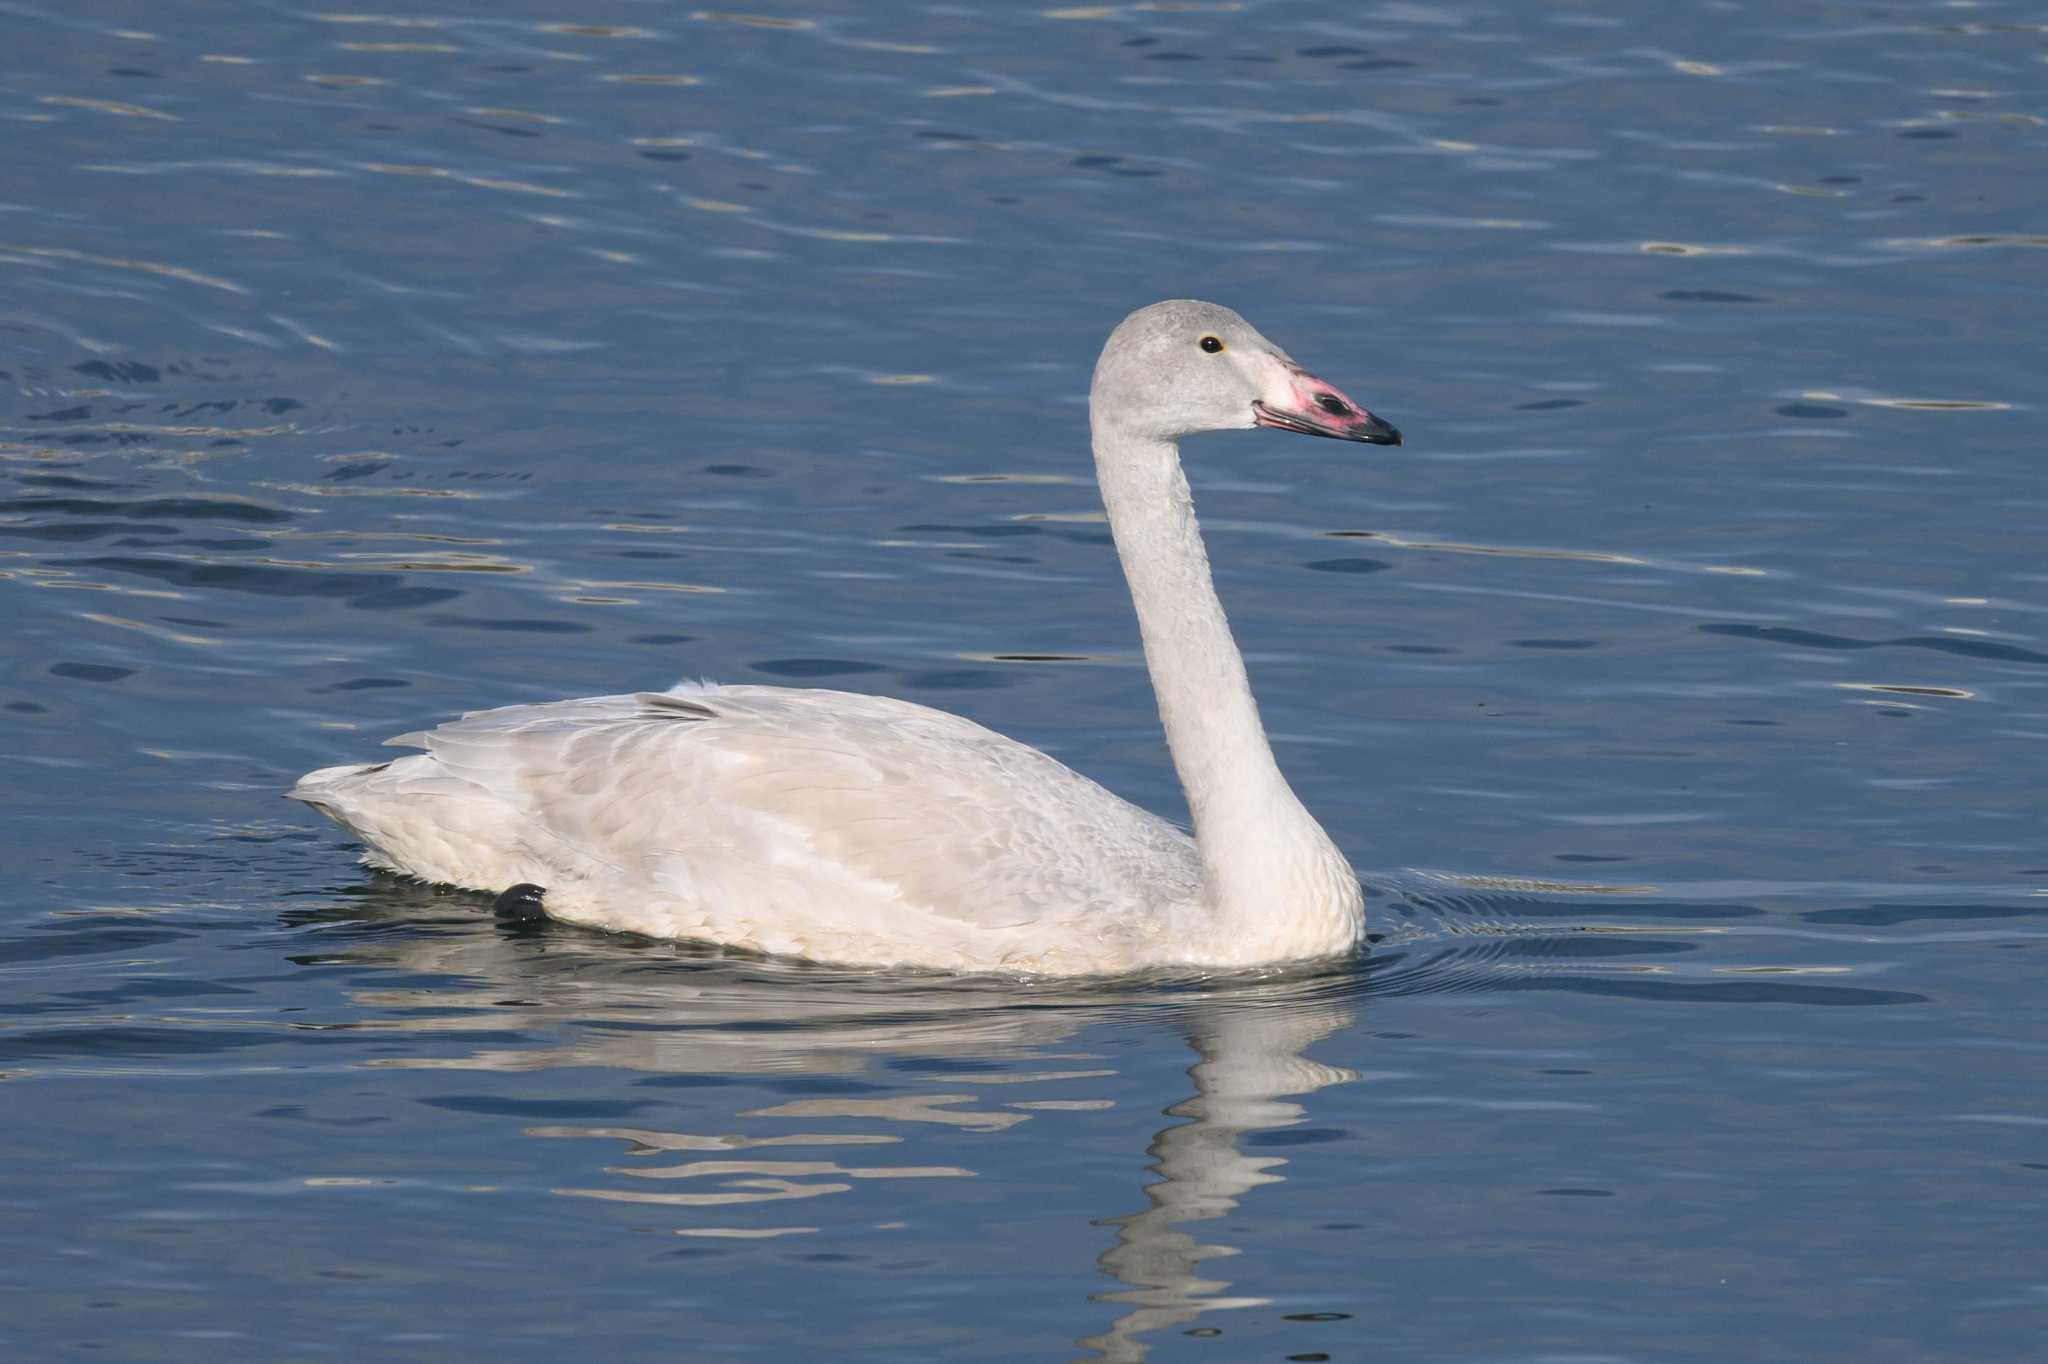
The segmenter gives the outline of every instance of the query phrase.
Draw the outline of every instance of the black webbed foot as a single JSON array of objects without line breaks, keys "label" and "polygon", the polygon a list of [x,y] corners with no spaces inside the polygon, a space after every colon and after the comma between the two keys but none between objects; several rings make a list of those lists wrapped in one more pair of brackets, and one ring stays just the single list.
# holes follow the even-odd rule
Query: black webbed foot
[{"label": "black webbed foot", "polygon": [[531,923],[543,920],[546,916],[543,902],[545,891],[543,887],[530,883],[519,883],[503,891],[494,902],[493,912],[501,920],[516,923]]}]

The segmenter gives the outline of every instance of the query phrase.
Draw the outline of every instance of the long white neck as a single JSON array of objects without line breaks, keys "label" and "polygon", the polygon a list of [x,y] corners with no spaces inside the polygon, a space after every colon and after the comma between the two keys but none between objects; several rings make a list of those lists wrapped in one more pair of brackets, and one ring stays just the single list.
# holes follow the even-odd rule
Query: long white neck
[{"label": "long white neck", "polygon": [[1096,418],[1093,431],[1097,474],[1112,533],[1131,592],[1169,749],[1187,797],[1205,877],[1205,898],[1220,930],[1245,936],[1247,955],[1274,955],[1275,948],[1309,954],[1337,949],[1356,932],[1360,909],[1359,887],[1347,863],[1286,783],[1267,740],[1242,660],[1216,592],[1186,478],[1174,443],[1121,430]]}]

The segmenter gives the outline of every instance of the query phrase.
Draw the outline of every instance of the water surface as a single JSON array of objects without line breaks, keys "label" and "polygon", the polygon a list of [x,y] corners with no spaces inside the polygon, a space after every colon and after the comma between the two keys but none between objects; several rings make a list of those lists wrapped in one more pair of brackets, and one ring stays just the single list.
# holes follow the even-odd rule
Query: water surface
[{"label": "water surface", "polygon": [[[2048,719],[2041,413],[2043,25],[2027,6],[918,6],[382,8],[53,6],[0,8],[0,554],[8,906],[0,912],[0,1348],[25,1358],[666,1358],[1662,1360],[2024,1358],[2048,1326],[2041,958],[2048,917],[2040,776]],[[462,709],[711,678],[881,691],[952,709],[1050,750],[1152,810],[1182,815],[1085,457],[1085,382],[1099,341],[1130,307],[1178,294],[1222,300],[1408,434],[1398,452],[1238,433],[1186,448],[1216,563],[1283,765],[1366,879],[1376,941],[1358,961],[1264,978],[1031,987],[751,961],[698,946],[496,926],[485,901],[369,875],[338,831],[276,798],[295,776]]]}]

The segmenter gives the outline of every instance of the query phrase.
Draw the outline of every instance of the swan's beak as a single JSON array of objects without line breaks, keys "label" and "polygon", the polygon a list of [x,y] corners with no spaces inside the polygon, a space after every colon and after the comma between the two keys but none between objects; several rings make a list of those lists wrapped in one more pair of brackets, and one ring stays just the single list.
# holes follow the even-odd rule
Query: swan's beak
[{"label": "swan's beak", "polygon": [[1384,445],[1402,445],[1402,436],[1396,428],[1367,411],[1330,384],[1289,363],[1285,369],[1282,394],[1253,401],[1255,425],[1344,440]]}]

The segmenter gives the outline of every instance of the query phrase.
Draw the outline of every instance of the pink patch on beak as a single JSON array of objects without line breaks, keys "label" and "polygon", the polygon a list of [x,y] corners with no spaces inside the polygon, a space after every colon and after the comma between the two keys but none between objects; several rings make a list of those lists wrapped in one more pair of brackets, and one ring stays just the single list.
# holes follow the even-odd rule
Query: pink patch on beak
[{"label": "pink patch on beak", "polygon": [[1284,404],[1255,403],[1255,424],[1303,433],[1376,444],[1400,445],[1401,437],[1397,429],[1379,419],[1328,382],[1291,365],[1287,370],[1289,394]]}]

